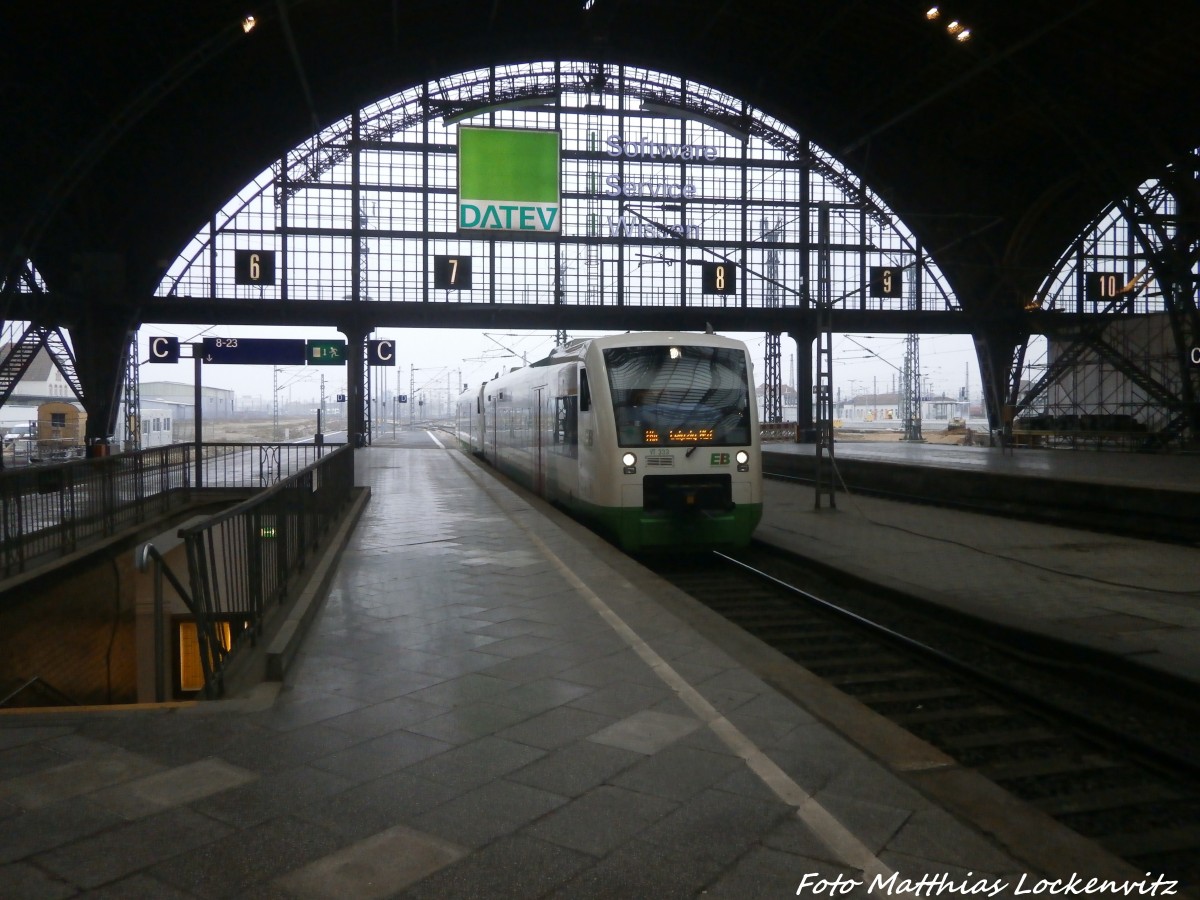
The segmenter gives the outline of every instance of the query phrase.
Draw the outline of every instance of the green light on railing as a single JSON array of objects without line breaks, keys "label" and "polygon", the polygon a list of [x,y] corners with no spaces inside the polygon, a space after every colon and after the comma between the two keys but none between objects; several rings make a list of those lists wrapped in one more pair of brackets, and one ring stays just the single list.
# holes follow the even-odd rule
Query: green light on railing
[{"label": "green light on railing", "polygon": [[276,536],[276,526],[260,526],[260,537],[264,539],[274,539]]}]

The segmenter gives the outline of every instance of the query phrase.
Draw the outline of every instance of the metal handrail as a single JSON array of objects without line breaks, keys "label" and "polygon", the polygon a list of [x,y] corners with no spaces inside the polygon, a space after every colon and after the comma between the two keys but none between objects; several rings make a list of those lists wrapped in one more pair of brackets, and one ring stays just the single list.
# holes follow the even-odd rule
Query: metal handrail
[{"label": "metal handrail", "polygon": [[[205,695],[212,698],[223,693],[223,676],[231,657],[244,643],[255,644],[270,613],[286,600],[293,576],[304,569],[320,541],[349,502],[353,486],[353,448],[344,445],[325,454],[318,461],[247,500],[177,532],[185,547],[191,588],[192,612],[196,619],[202,662],[213,666],[205,669]],[[227,649],[217,637],[216,622],[229,621],[232,641]]]},{"label": "metal handrail", "polygon": [[165,641],[165,619],[163,585],[163,577],[167,579],[197,621],[197,633],[207,695],[212,678],[211,652],[225,652],[203,612],[198,609],[188,591],[166,560],[152,542],[146,541],[135,550],[134,559],[137,570],[145,573],[153,564],[154,584],[154,612],[155,702],[163,702],[166,696]]},{"label": "metal handrail", "polygon": [[[192,500],[198,487],[193,482],[194,446],[178,444],[106,457],[0,471],[0,578],[24,573],[34,565],[66,555],[158,517]],[[314,443],[294,444],[221,443],[203,445],[201,466],[204,488],[263,488],[327,455],[333,448]]]}]

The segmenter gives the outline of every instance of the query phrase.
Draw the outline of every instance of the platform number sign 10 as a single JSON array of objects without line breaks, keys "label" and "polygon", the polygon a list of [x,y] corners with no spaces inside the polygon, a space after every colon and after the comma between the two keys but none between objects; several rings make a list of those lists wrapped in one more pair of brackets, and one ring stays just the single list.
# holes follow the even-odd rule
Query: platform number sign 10
[{"label": "platform number sign 10", "polygon": [[903,295],[903,274],[901,269],[894,267],[870,267],[869,277],[870,297],[875,298],[887,298],[900,299]]},{"label": "platform number sign 10", "polygon": [[235,250],[235,283],[239,285],[275,285],[275,251],[249,250]]},{"label": "platform number sign 10", "polygon": [[733,263],[725,262],[703,262],[702,267],[702,293],[713,295],[736,295],[736,269]]},{"label": "platform number sign 10", "polygon": [[470,289],[472,285],[472,259],[468,256],[434,256],[434,288],[451,290],[460,289]]},{"label": "platform number sign 10", "polygon": [[1119,273],[1111,272],[1091,272],[1087,274],[1086,287],[1086,296],[1089,301],[1096,302],[1110,302],[1125,293],[1125,277]]}]

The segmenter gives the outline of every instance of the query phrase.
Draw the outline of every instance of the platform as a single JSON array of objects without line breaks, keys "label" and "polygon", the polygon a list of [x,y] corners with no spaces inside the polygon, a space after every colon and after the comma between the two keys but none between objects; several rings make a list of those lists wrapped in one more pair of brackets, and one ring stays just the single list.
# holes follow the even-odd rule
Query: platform
[{"label": "platform", "polygon": [[[1138,534],[1156,539],[1200,545],[1200,454],[1154,454],[973,447],[894,441],[837,441],[834,446],[835,471],[829,475],[836,486],[898,499],[920,499],[947,506],[1072,527],[1106,528],[1117,533],[1129,533],[1129,522],[1136,521]],[[815,448],[813,444],[768,443],[763,446],[764,472],[811,480],[815,471]]]},{"label": "platform", "polygon": [[[369,449],[358,454],[358,476],[373,495],[285,684],[226,701],[178,708],[0,716],[0,883],[5,897],[65,897],[89,889],[110,897],[739,897],[821,896],[819,879],[865,882],[838,896],[863,897],[872,878],[912,885],[1005,882],[1003,897],[1046,876],[1139,879],[1141,875],[881,720],[711,614],[563,515],[506,486],[459,452],[439,448],[431,436],[427,449]],[[821,516],[821,527],[846,528],[851,547],[879,524],[842,509]],[[768,534],[787,530],[789,520],[817,521],[772,490]],[[853,741],[825,723],[853,721]]]},{"label": "platform", "polygon": [[1192,547],[972,513],[931,505],[903,503],[838,492],[832,510],[826,500],[818,510],[814,488],[768,479],[764,486],[764,518],[755,534],[757,540],[817,561],[835,570],[916,599],[1041,639],[1046,645],[1067,644],[1090,650],[1098,665],[1121,663],[1200,685],[1200,550]]}]

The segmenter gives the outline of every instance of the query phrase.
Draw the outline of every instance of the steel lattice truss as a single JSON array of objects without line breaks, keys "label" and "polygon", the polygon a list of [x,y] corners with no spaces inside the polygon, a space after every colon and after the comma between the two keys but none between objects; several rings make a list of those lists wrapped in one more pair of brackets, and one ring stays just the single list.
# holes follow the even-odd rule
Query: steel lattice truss
[{"label": "steel lattice truss", "polygon": [[1072,313],[1067,326],[1055,327],[1022,347],[1013,372],[1019,375],[1010,386],[1010,402],[1023,421],[1067,434],[1132,429],[1166,443],[1196,434],[1200,426],[1200,368],[1190,365],[1190,350],[1200,345],[1200,320],[1196,300],[1200,253],[1195,194],[1197,159],[1195,155],[1103,212],[1062,257],[1032,304],[1046,311]]},{"label": "steel lattice truss", "polygon": [[[544,305],[809,307],[817,249],[812,227],[816,203],[831,209],[828,293],[835,301],[856,309],[925,309],[958,311],[958,302],[913,236],[859,179],[794,130],[726,94],[695,82],[639,68],[576,61],[487,68],[438,79],[363,108],[295,148],[225,205],[169,270],[158,295],[221,299],[457,302]],[[557,130],[562,134],[563,232],[551,239],[512,240],[459,233],[455,216],[457,123]],[[282,275],[273,286],[248,288],[235,284],[233,256],[236,249],[275,251]],[[922,296],[884,299],[867,297],[867,273],[872,266],[925,271],[911,280]],[[474,275],[470,289],[435,289],[431,270],[435,256],[470,256]],[[702,261],[732,261],[740,272],[736,295],[711,297],[701,291]],[[779,420],[782,380],[778,334],[768,334],[765,390],[767,420]],[[704,148],[705,155],[654,156],[645,146]],[[665,202],[655,190],[686,186],[690,196]]]}]

